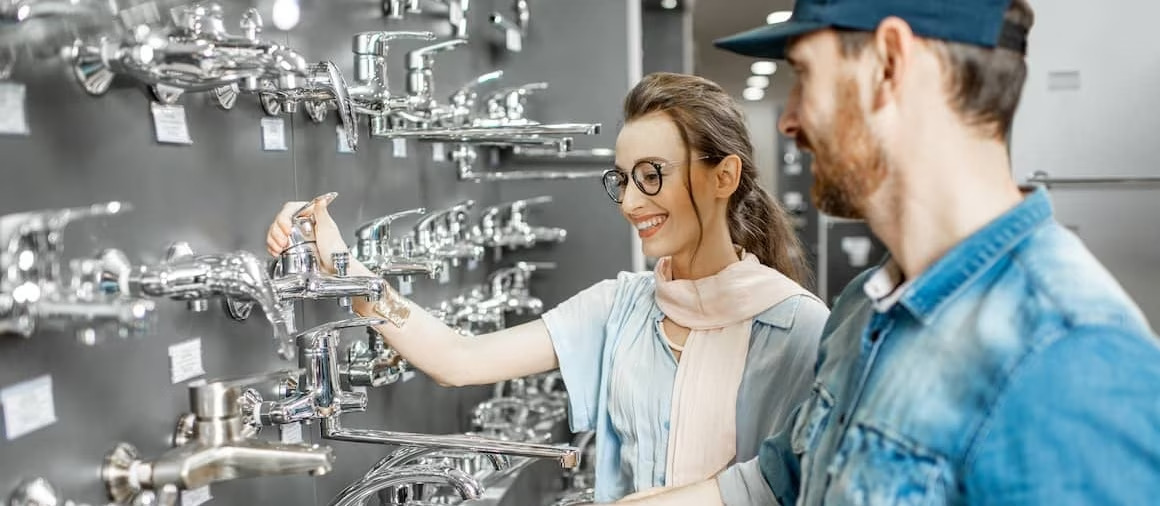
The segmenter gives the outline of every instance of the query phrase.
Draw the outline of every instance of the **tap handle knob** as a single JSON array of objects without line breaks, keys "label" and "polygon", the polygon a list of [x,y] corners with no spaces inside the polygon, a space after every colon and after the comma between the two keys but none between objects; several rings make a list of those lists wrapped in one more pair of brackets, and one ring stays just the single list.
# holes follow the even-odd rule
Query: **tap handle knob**
[{"label": "tap handle knob", "polygon": [[504,74],[504,70],[497,70],[479,76],[458,89],[452,96],[452,102],[461,105],[469,106],[473,103],[478,95],[478,89],[485,84],[501,79]]},{"label": "tap handle knob", "polygon": [[376,239],[385,240],[390,238],[390,225],[396,220],[413,215],[419,215],[427,213],[426,208],[420,207],[406,210],[390,214],[364,223],[356,229],[356,237],[360,239]]},{"label": "tap handle knob", "polygon": [[292,216],[292,223],[293,225],[290,240],[290,247],[309,242],[315,241],[314,228],[314,217],[312,212],[306,212],[312,209],[316,205],[327,205],[337,197],[337,192],[331,192],[316,197],[295,211]]},{"label": "tap handle knob", "polygon": [[303,336],[312,337],[330,333],[342,329],[356,327],[367,327],[383,325],[389,323],[385,318],[363,317],[349,319],[326,323],[302,332],[298,336]]},{"label": "tap handle knob", "polygon": [[434,44],[412,51],[407,54],[407,61],[406,66],[407,70],[420,70],[432,68],[433,60],[433,55],[440,53],[450,51],[467,44],[467,39],[457,38]]},{"label": "tap handle knob", "polygon": [[518,200],[511,203],[511,207],[514,209],[521,209],[530,206],[547,204],[553,202],[553,197],[550,195],[541,196]]},{"label": "tap handle knob", "polygon": [[262,31],[264,23],[262,18],[258,10],[254,8],[249,8],[243,14],[239,24],[245,38],[250,41],[255,43],[259,41],[259,35]]},{"label": "tap handle knob", "polygon": [[369,31],[356,34],[352,39],[353,53],[361,55],[374,55],[386,57],[388,53],[388,42],[392,40],[403,39],[434,40],[435,36],[433,32],[423,31]]}]

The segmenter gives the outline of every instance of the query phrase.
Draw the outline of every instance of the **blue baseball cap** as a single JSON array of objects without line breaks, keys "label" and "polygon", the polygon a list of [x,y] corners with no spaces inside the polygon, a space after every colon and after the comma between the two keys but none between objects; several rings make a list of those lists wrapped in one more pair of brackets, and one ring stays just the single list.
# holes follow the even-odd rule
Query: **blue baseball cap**
[{"label": "blue baseball cap", "polygon": [[763,58],[784,59],[788,42],[793,38],[828,28],[868,31],[875,31],[883,18],[895,16],[906,21],[917,36],[971,44],[990,48],[1001,47],[1025,54],[1027,30],[1004,21],[1004,15],[1012,0],[797,0],[791,17],[786,21],[764,26],[715,41],[716,47],[744,55]]}]

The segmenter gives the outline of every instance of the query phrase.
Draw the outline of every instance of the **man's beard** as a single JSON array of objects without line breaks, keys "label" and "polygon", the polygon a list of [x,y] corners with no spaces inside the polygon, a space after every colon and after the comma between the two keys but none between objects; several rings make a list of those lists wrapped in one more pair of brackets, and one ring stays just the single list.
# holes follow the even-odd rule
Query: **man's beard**
[{"label": "man's beard", "polygon": [[803,125],[796,138],[798,145],[814,153],[814,180],[811,190],[812,200],[820,211],[831,216],[853,219],[865,219],[866,201],[878,189],[887,174],[885,157],[882,149],[871,134],[868,122],[860,107],[857,83],[852,77],[838,85],[836,111],[827,132],[807,132]]}]

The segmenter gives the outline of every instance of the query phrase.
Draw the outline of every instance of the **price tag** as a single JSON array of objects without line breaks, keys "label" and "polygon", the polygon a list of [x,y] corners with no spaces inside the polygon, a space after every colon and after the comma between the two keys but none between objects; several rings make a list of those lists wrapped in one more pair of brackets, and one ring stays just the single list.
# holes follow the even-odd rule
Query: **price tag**
[{"label": "price tag", "polygon": [[210,487],[207,485],[196,489],[184,490],[181,493],[181,506],[199,506],[213,499],[210,491]]},{"label": "price tag", "polygon": [[346,130],[340,125],[336,126],[337,140],[337,149],[338,153],[351,153],[355,152],[350,148]]},{"label": "price tag", "polygon": [[365,394],[368,392],[368,388],[365,386],[352,386],[350,390],[354,393],[358,393]]},{"label": "price tag", "polygon": [[438,280],[439,284],[448,284],[450,281],[450,269],[445,265],[443,269],[440,270],[439,278]]},{"label": "price tag", "polygon": [[297,444],[303,442],[302,428],[301,423],[289,423],[280,426],[280,441],[285,444]]},{"label": "price tag", "polygon": [[392,140],[393,148],[393,156],[396,158],[407,158],[407,144],[406,139],[402,138],[396,138]]},{"label": "price tag", "polygon": [[205,374],[202,362],[202,351],[200,338],[196,338],[169,346],[168,352],[171,366],[171,382],[175,384],[192,379]]},{"label": "price tag", "polygon": [[193,142],[189,134],[184,107],[180,105],[167,105],[151,102],[150,106],[154,122],[157,143],[161,143],[191,145]]},{"label": "price tag", "polygon": [[786,175],[796,176],[801,174],[803,168],[800,163],[794,163],[792,164],[788,164],[784,167],[784,171]]},{"label": "price tag", "polygon": [[405,296],[411,295],[412,291],[412,282],[408,276],[399,279],[399,289],[400,295]]},{"label": "price tag", "polygon": [[506,50],[513,52],[522,52],[522,42],[523,36],[521,32],[517,30],[510,30],[506,30]]},{"label": "price tag", "polygon": [[283,118],[277,117],[269,117],[261,119],[262,141],[264,150],[269,151],[284,151],[288,150],[285,138],[285,123]]},{"label": "price tag", "polygon": [[0,402],[3,406],[4,418],[7,439],[12,440],[52,424],[56,422],[55,411],[52,388],[52,380],[50,375],[46,375],[7,387],[0,391]]},{"label": "price tag", "polygon": [[11,82],[0,82],[0,134],[23,135],[29,135],[30,131],[27,123],[26,110],[26,88],[24,84]]},{"label": "price tag", "polygon": [[467,265],[467,267],[469,271],[473,271],[477,269],[478,267],[479,262],[477,260],[473,259],[469,259]]},{"label": "price tag", "polygon": [[445,148],[444,144],[440,142],[432,143],[432,158],[434,161],[441,162],[446,161],[446,157]]},{"label": "price tag", "polygon": [[414,371],[407,371],[402,374],[401,378],[401,382],[406,382],[412,379],[417,375]]}]

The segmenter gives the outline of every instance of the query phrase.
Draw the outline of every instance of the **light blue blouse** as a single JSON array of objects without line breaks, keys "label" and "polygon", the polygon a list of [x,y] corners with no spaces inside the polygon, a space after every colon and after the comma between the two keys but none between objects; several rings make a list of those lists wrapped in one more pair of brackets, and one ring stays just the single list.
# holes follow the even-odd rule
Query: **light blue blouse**
[{"label": "light blue blouse", "polygon": [[[622,273],[614,280],[604,280],[568,299],[542,317],[550,334],[570,398],[570,427],[575,432],[596,430],[595,497],[598,502],[613,501],[635,492],[664,485],[671,399],[678,365],[659,327],[664,316],[655,302],[655,276],[653,272]],[[794,408],[807,397],[813,382],[818,340],[829,311],[821,301],[801,294],[782,301],[754,318],[750,346],[737,401],[737,463],[754,458],[763,440],[782,429]]]}]

